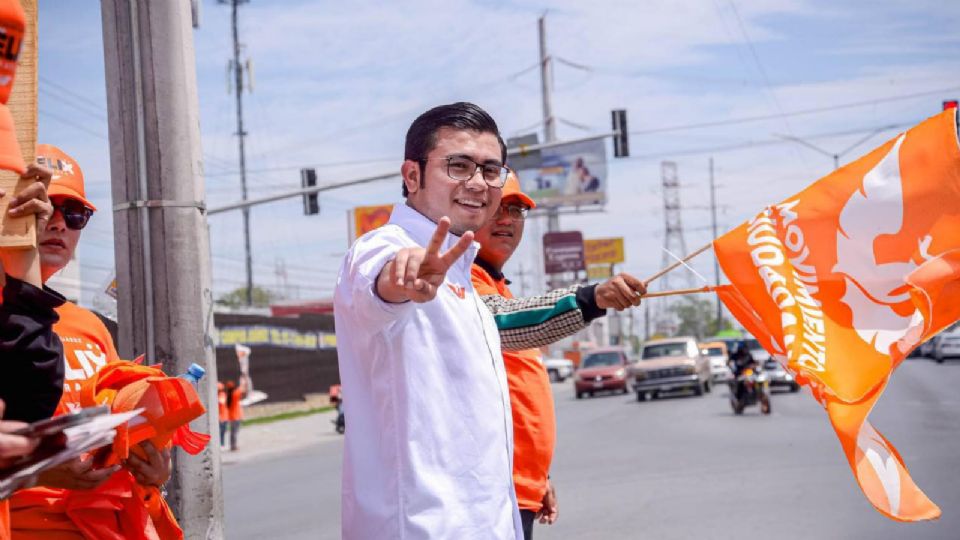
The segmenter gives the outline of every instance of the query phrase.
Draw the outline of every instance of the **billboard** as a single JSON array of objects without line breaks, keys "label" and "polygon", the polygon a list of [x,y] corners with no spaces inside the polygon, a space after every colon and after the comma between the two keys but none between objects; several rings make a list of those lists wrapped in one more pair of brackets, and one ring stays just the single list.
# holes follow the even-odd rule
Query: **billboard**
[{"label": "billboard", "polygon": [[587,276],[589,280],[604,280],[612,277],[612,265],[601,264],[597,265],[592,264],[587,266]]},{"label": "billboard", "polygon": [[544,234],[543,239],[545,273],[550,274],[585,270],[584,247],[582,233],[578,231],[571,231],[567,232],[552,232]]},{"label": "billboard", "polygon": [[605,142],[601,139],[576,142],[539,150],[541,157],[539,166],[523,163],[524,167],[515,167],[524,192],[534,199],[538,207],[561,206],[582,206],[604,204],[606,200],[607,178],[606,153]]},{"label": "billboard", "polygon": [[393,209],[393,204],[383,204],[385,205],[364,206],[356,207],[348,211],[348,225],[349,231],[348,240],[348,244],[352,244],[355,240],[364,234],[381,226],[388,222]]},{"label": "billboard", "polygon": [[613,238],[590,239],[584,240],[585,261],[587,265],[596,265],[603,264],[610,265],[624,262],[624,252],[623,237]]}]

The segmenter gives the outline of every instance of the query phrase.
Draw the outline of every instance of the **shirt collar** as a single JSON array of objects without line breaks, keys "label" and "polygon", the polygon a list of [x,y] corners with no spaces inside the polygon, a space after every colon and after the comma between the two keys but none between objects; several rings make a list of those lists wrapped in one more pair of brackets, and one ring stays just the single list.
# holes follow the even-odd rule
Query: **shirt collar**
[{"label": "shirt collar", "polygon": [[505,278],[502,272],[498,270],[490,263],[478,255],[473,262],[475,264],[484,270],[496,281],[504,281],[505,285],[510,285],[511,281]]},{"label": "shirt collar", "polygon": [[[394,204],[389,223],[400,227],[418,244],[423,247],[427,246],[437,226],[435,222],[405,203]],[[479,250],[479,243],[474,241],[457,264],[466,264],[468,268],[473,262]],[[447,237],[444,241],[441,250],[447,250],[458,242],[460,237],[448,232]]]}]

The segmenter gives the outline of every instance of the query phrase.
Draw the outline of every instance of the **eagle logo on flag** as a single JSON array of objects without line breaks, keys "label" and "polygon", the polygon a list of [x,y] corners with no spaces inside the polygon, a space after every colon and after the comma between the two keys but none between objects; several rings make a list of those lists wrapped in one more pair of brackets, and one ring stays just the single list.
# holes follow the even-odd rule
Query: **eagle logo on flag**
[{"label": "eagle logo on flag", "polygon": [[713,242],[716,256],[731,284],[716,291],[731,312],[825,407],[859,485],[870,502],[883,514],[903,522],[937,518],[941,512],[913,482],[898,452],[866,419],[893,372],[911,350],[960,318],[960,150],[958,146],[956,110],[949,110],[916,126],[863,157],[821,179],[786,201],[773,205]]}]

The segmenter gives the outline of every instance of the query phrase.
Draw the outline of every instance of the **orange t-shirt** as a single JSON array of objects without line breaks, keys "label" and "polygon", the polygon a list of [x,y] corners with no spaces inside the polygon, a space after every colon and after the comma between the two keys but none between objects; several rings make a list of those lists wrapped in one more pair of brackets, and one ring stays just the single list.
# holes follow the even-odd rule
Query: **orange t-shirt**
[{"label": "orange t-shirt", "polygon": [[54,332],[59,336],[63,344],[65,363],[64,392],[57,410],[58,415],[80,407],[79,391],[82,383],[93,376],[108,363],[120,360],[111,336],[103,322],[93,313],[70,302],[57,309],[60,319],[53,327]]},{"label": "orange t-shirt", "polygon": [[[509,387],[514,429],[514,465],[513,476],[519,508],[536,512],[541,509],[556,440],[556,422],[553,397],[548,375],[542,361],[540,351],[535,348],[521,351],[502,351]],[[474,264],[471,271],[473,284],[479,296],[498,295],[508,298],[514,298],[504,280],[496,280],[481,267]]]},{"label": "orange t-shirt", "polygon": [[[64,392],[55,415],[59,415],[80,408],[79,391],[82,383],[94,375],[108,363],[118,361],[119,357],[111,336],[102,321],[93,313],[70,302],[66,302],[56,310],[60,318],[53,328],[63,344],[65,364]],[[32,505],[28,502],[43,496],[48,497],[52,509],[58,500],[67,490],[56,488],[36,487],[16,492],[10,499],[11,505],[11,523],[16,536],[30,536],[24,531],[18,531],[18,525],[22,525],[22,519],[18,519],[18,514],[29,511]],[[30,533],[40,534],[31,527]]]},{"label": "orange t-shirt", "polygon": [[240,388],[234,388],[232,391],[233,403],[229,406],[226,419],[230,421],[238,421],[243,420],[243,414],[241,402],[243,395]]},{"label": "orange t-shirt", "polygon": [[227,395],[225,390],[218,390],[218,422],[225,422],[229,420],[229,412],[227,406]]}]

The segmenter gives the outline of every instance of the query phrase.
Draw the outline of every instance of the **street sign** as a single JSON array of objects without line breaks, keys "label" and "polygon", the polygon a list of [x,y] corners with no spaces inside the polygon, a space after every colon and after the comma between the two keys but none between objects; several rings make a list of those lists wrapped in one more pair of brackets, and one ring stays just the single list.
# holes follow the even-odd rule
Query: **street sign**
[{"label": "street sign", "polygon": [[587,266],[587,274],[588,280],[603,280],[612,277],[612,265],[608,264],[591,264]]},{"label": "street sign", "polygon": [[566,232],[553,232],[544,234],[543,241],[545,273],[552,274],[585,270],[584,247],[582,233],[578,231],[568,231]]},{"label": "street sign", "polygon": [[623,237],[613,238],[591,239],[584,240],[585,261],[587,265],[611,264],[615,264],[624,262],[624,254]]}]

